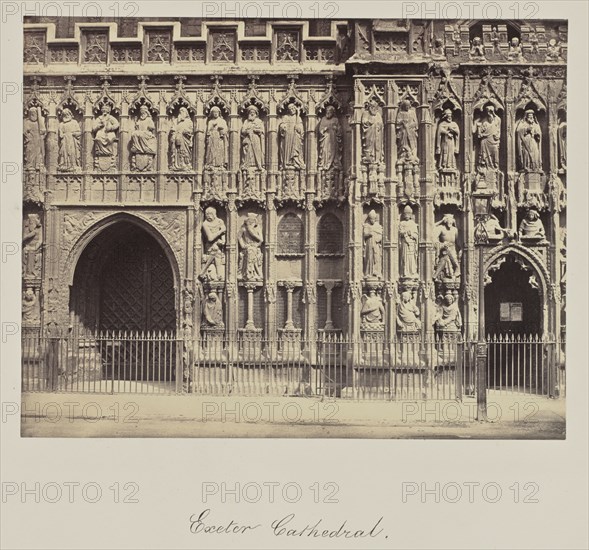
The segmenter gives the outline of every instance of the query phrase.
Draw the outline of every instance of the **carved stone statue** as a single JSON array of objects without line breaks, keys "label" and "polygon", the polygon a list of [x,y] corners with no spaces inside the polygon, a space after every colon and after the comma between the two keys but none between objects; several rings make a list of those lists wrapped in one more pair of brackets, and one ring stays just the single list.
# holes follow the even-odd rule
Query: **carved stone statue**
[{"label": "carved stone statue", "polygon": [[489,103],[484,106],[484,113],[474,121],[473,132],[478,145],[477,168],[490,169],[496,170],[499,166],[499,149],[501,133],[501,119],[495,112],[495,107]]},{"label": "carved stone statue", "polygon": [[509,61],[520,62],[524,61],[521,44],[518,37],[513,37],[510,42],[507,56]]},{"label": "carved stone statue", "polygon": [[366,106],[361,118],[363,162],[369,164],[379,164],[383,162],[383,121],[379,104],[374,98]]},{"label": "carved stone statue", "polygon": [[366,221],[363,225],[364,255],[364,275],[368,278],[382,278],[382,250],[383,228],[378,220],[378,216],[375,210],[371,210],[368,214]]},{"label": "carved stone statue", "polygon": [[566,171],[567,167],[567,123],[566,119],[562,119],[558,126],[557,132],[558,146],[559,164],[559,168]]},{"label": "carved stone statue", "polygon": [[292,103],[287,106],[287,112],[282,118],[279,125],[280,149],[280,155],[281,169],[292,168],[305,169],[303,149],[304,127],[295,104]]},{"label": "carved stone statue", "polygon": [[383,321],[385,313],[385,309],[381,298],[374,289],[370,289],[367,296],[365,293],[362,297],[362,302],[361,315],[363,328],[382,328]]},{"label": "carved stone statue", "polygon": [[415,299],[411,291],[403,291],[400,296],[397,308],[397,321],[398,327],[401,332],[418,332],[421,328],[420,311],[415,302]]},{"label": "carved stone statue", "polygon": [[325,115],[321,120],[318,126],[318,139],[319,149],[318,166],[320,170],[341,169],[342,163],[341,157],[342,151],[342,143],[343,135],[341,127],[336,115],[336,110],[331,104],[326,107]]},{"label": "carved stone statue", "polygon": [[109,157],[114,158],[116,151],[115,143],[117,139],[117,132],[119,128],[119,124],[117,120],[111,113],[112,108],[110,104],[106,102],[101,107],[101,114],[94,120],[92,132],[94,137],[94,153],[95,157]]},{"label": "carved stone statue", "polygon": [[500,222],[496,216],[491,213],[484,223],[485,230],[489,239],[495,241],[506,237],[510,238],[514,237],[515,232],[507,228],[503,228],[500,223]]},{"label": "carved stone statue", "polygon": [[242,169],[251,169],[263,170],[265,163],[265,131],[263,121],[258,117],[259,113],[256,106],[252,105],[247,110],[247,117],[243,124],[241,131],[241,149],[242,153],[241,158],[241,165]]},{"label": "carved stone statue", "polygon": [[453,121],[453,114],[451,109],[445,109],[441,120],[438,125],[436,136],[436,155],[438,155],[438,168],[444,170],[456,170],[457,166],[456,161],[456,157],[459,153],[460,131],[457,123]]},{"label": "carved stone statue", "polygon": [[192,157],[193,145],[194,127],[187,108],[185,107],[180,107],[177,117],[170,132],[170,155],[171,169],[175,171],[187,171],[192,169]]},{"label": "carved stone statue", "polygon": [[206,143],[205,166],[216,168],[226,168],[228,160],[228,139],[229,139],[227,122],[222,118],[220,108],[214,105],[210,111],[210,117],[207,124]]},{"label": "carved stone statue", "polygon": [[404,278],[418,278],[418,251],[419,233],[418,226],[414,219],[414,214],[411,206],[408,205],[403,209],[402,220],[399,225],[399,246],[400,268],[400,276]]},{"label": "carved stone statue", "polygon": [[211,291],[207,295],[203,305],[203,317],[205,326],[217,328],[224,328],[223,315],[223,309],[221,301],[219,297],[215,292]]},{"label": "carved stone statue", "polygon": [[435,323],[437,329],[442,332],[459,332],[462,327],[462,319],[458,304],[453,294],[451,293],[447,293],[438,309],[438,314]]},{"label": "carved stone statue", "polygon": [[399,161],[410,162],[415,162],[417,158],[418,123],[416,113],[414,108],[409,100],[402,100],[399,104],[399,109],[396,120],[397,155]]},{"label": "carved stone statue", "polygon": [[538,211],[531,207],[527,212],[525,217],[520,224],[519,229],[519,235],[522,240],[528,239],[531,240],[545,240],[545,230],[539,215]]},{"label": "carved stone statue", "polygon": [[201,273],[201,278],[208,280],[222,280],[224,277],[224,272],[225,258],[224,249],[226,242],[226,228],[225,223],[221,219],[217,217],[215,208],[209,206],[205,211],[205,219],[202,225],[202,230],[204,238],[204,264]]},{"label": "carved stone statue", "polygon": [[31,170],[43,170],[45,167],[45,145],[46,127],[44,118],[40,107],[30,107],[27,118],[23,121],[23,133],[24,141],[23,146],[24,168]]},{"label": "carved stone statue", "polygon": [[547,46],[546,57],[546,61],[553,62],[558,61],[561,57],[561,48],[559,42],[555,38],[551,38],[548,42]]},{"label": "carved stone statue", "polygon": [[516,139],[518,164],[521,171],[530,172],[539,172],[542,170],[541,147],[541,143],[542,135],[540,126],[537,121],[534,110],[530,109],[525,111],[524,119],[520,120],[516,127]]},{"label": "carved stone statue", "polygon": [[80,146],[81,130],[79,123],[74,119],[70,109],[64,108],[61,115],[61,120],[58,130],[58,170],[64,172],[78,172],[81,168],[81,150]]},{"label": "carved stone statue", "polygon": [[27,287],[23,293],[22,302],[22,318],[23,324],[30,325],[35,325],[40,323],[40,308],[38,295],[32,287]]},{"label": "carved stone statue", "polygon": [[437,260],[434,272],[434,279],[438,281],[455,281],[460,275],[460,254],[457,248],[458,231],[453,214],[445,214],[441,221],[436,224],[438,231],[437,256]]},{"label": "carved stone statue", "polygon": [[132,154],[132,168],[139,170],[148,170],[152,169],[154,160],[157,150],[157,141],[155,124],[149,109],[146,105],[141,105],[139,109],[139,114],[135,124],[135,130],[131,133],[130,150]]},{"label": "carved stone statue", "polygon": [[29,213],[26,220],[23,236],[23,271],[25,277],[41,277],[41,272],[40,260],[43,241],[43,231],[41,221],[39,215],[34,213]]},{"label": "carved stone statue", "polygon": [[263,241],[263,232],[259,217],[256,213],[250,211],[244,221],[238,235],[238,241],[240,248],[238,269],[242,280],[251,281],[262,280],[262,268],[263,258],[261,249],[261,245]]},{"label": "carved stone statue", "polygon": [[485,60],[484,47],[481,37],[476,37],[472,40],[471,47],[469,53],[469,58],[477,60]]}]

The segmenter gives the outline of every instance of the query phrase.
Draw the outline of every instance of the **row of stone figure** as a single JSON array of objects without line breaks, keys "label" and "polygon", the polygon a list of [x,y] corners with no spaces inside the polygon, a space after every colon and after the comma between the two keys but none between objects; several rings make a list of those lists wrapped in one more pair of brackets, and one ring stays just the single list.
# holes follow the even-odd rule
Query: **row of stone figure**
[{"label": "row of stone figure", "polygon": [[[437,296],[436,305],[436,314],[434,318],[434,327],[441,332],[459,332],[462,327],[462,318],[456,292],[449,291],[444,295]],[[416,292],[411,290],[404,290],[400,295],[395,305],[397,330],[402,333],[415,333],[420,331],[422,326],[420,309],[416,302]],[[385,324],[385,307],[381,294],[374,289],[369,289],[361,298],[361,329],[371,331],[383,331]],[[203,328],[217,330],[225,328],[221,294],[211,290],[205,294],[202,306],[202,318]],[[331,312],[327,312],[326,329],[334,329]],[[298,328],[290,326],[290,321],[288,328]]]},{"label": "row of stone figure", "polygon": [[[304,169],[304,128],[297,106],[291,102],[280,120],[278,129],[279,141],[279,160],[281,168]],[[130,138],[131,168],[139,171],[152,170],[157,153],[157,137],[155,121],[147,105],[140,105]],[[101,107],[101,113],[92,122],[93,150],[96,168],[106,170],[114,167],[117,154],[117,144],[120,127],[119,121],[112,113],[112,106],[106,101]],[[255,105],[247,107],[247,115],[241,127],[241,169],[265,170],[266,165],[265,155],[266,149],[265,126]],[[325,112],[317,127],[318,143],[318,165],[321,170],[342,169],[342,155],[343,133],[334,106],[328,105]],[[189,171],[193,169],[193,146],[195,130],[193,121],[186,107],[181,106],[169,132],[169,153],[170,169],[177,171]],[[82,169],[81,148],[81,126],[67,107],[62,110],[58,131],[58,170],[64,172],[78,172]],[[226,169],[229,161],[229,130],[220,108],[214,105],[210,110],[206,129],[205,168]],[[40,107],[30,107],[24,126],[24,160],[26,169],[43,169],[45,165],[45,149],[46,123]]]},{"label": "row of stone figure", "polygon": [[[501,119],[493,104],[488,103],[472,125],[475,142],[477,171],[498,170],[502,126]],[[280,168],[305,169],[304,126],[297,106],[291,102],[278,124]],[[518,170],[526,172],[542,172],[542,131],[533,108],[526,110],[515,129]],[[141,105],[130,136],[131,169],[140,171],[152,170],[157,153],[156,125],[147,105]],[[329,104],[317,127],[318,145],[318,169],[327,171],[342,168],[343,132],[334,106]],[[119,122],[112,114],[112,106],[106,101],[101,108],[101,114],[94,119],[92,129],[95,168],[106,170],[113,168],[116,160]],[[194,124],[187,108],[181,106],[169,134],[169,152],[170,170],[189,171],[193,169],[193,152]],[[241,169],[265,169],[265,126],[255,105],[250,105],[241,129]],[[367,103],[361,119],[362,145],[362,163],[381,165],[384,161],[384,127],[380,104],[374,99]],[[58,170],[64,172],[76,172],[81,170],[81,127],[69,108],[63,108],[58,131]],[[210,109],[206,132],[205,167],[227,169],[229,158],[229,130],[220,108],[215,105]],[[453,110],[448,108],[444,110],[437,127],[435,144],[438,168],[443,171],[456,171],[460,144],[460,128],[453,118]],[[45,167],[45,146],[46,124],[40,107],[30,107],[24,125],[24,160],[26,169],[41,169]],[[398,163],[417,163],[418,123],[414,106],[406,99],[400,102],[396,122],[396,136]],[[561,120],[558,130],[559,168],[566,169],[566,120]]]},{"label": "row of stone figure", "polygon": [[[259,281],[263,279],[263,254],[261,249],[264,239],[263,227],[260,215],[254,212],[249,212],[242,224],[238,234],[239,254],[238,272],[240,280]],[[462,253],[458,246],[458,228],[453,214],[445,214],[437,224],[436,261],[434,272],[434,280],[441,283],[456,283],[460,281],[460,267]],[[204,248],[203,265],[200,278],[209,281],[223,280],[225,271],[226,224],[218,217],[214,207],[210,206],[205,211],[205,219],[202,225]],[[413,209],[410,205],[406,205],[403,210],[398,232],[399,252],[399,276],[403,279],[418,279],[419,228],[415,220]],[[363,269],[365,279],[383,280],[383,228],[375,210],[370,210],[363,225]],[[521,223],[518,235],[514,235],[507,229],[501,227],[499,220],[491,215],[485,224],[490,241],[519,236],[522,240],[541,241],[545,239],[545,231],[537,210],[530,208]]]}]

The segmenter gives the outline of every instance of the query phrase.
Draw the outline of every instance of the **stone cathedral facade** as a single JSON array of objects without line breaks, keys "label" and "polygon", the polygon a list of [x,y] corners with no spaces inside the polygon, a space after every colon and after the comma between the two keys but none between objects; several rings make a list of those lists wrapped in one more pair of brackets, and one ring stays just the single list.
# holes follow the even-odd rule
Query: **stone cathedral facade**
[{"label": "stone cathedral facade", "polygon": [[566,253],[566,88],[567,24],[561,21],[303,20],[112,20],[35,18],[26,21],[24,33],[23,324],[29,332],[80,326],[90,330],[175,331],[189,339],[221,338],[311,340],[330,333],[374,341],[409,341],[427,336],[476,338],[479,270],[474,236],[473,193],[484,191],[494,195],[484,255],[487,331],[517,331],[559,337],[564,329]]}]

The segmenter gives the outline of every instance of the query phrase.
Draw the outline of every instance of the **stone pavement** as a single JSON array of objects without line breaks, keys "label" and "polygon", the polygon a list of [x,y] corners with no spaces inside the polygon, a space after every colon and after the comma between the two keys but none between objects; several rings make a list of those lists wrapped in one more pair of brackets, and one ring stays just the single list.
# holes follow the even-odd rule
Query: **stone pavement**
[{"label": "stone pavement", "polygon": [[401,402],[334,400],[314,398],[263,396],[254,397],[177,395],[161,396],[125,394],[110,395],[100,394],[24,393],[20,409],[22,417],[21,436],[64,437],[344,437],[365,438],[446,438],[565,439],[566,401],[528,395],[489,393],[488,423],[476,421],[476,400],[466,397],[462,403],[455,401],[405,401]]}]

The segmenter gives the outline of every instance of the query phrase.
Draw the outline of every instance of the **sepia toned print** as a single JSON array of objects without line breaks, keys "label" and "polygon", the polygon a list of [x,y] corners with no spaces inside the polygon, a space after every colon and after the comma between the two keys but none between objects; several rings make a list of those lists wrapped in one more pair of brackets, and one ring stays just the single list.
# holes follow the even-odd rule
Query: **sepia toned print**
[{"label": "sepia toned print", "polygon": [[24,25],[23,334],[22,379],[24,392],[136,393],[295,397],[310,396],[340,400],[477,400],[478,420],[485,420],[488,392],[565,398],[567,115],[567,24],[563,21],[410,20],[401,26],[386,20],[267,20],[254,36],[245,21],[186,20],[136,21],[136,33],[123,37],[117,24],[106,19],[78,18],[74,31],[58,20],[28,18]]}]

